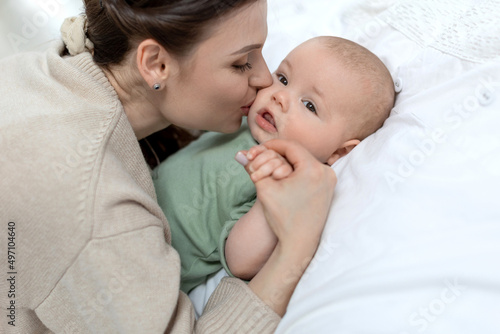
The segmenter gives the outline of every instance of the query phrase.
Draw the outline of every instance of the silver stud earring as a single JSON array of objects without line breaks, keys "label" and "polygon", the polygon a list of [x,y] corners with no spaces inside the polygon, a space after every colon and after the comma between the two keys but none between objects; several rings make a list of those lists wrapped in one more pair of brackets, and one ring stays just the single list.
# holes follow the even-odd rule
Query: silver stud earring
[{"label": "silver stud earring", "polygon": [[159,90],[161,86],[159,83],[155,83],[153,86],[154,91],[155,90]]}]

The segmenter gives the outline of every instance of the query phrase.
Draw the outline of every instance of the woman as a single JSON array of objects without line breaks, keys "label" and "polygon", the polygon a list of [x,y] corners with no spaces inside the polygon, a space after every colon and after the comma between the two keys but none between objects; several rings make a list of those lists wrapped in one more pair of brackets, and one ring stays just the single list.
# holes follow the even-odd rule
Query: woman
[{"label": "woman", "polygon": [[2,220],[8,223],[11,251],[19,255],[9,267],[15,292],[4,305],[11,305],[9,328],[18,332],[97,333],[228,332],[273,332],[299,279],[316,250],[332,196],[335,180],[333,171],[317,162],[299,146],[279,140],[266,145],[286,157],[295,167],[290,178],[278,182],[268,178],[258,182],[256,186],[270,224],[279,241],[269,261],[248,285],[234,278],[224,279],[211,298],[202,317],[195,323],[191,302],[179,289],[180,262],[176,251],[171,248],[169,226],[156,201],[151,178],[137,141],[172,124],[188,128],[228,132],[236,131],[259,89],[270,84],[272,79],[261,54],[267,31],[266,19],[267,3],[263,0],[191,0],[165,1],[85,0],[86,16],[65,21],[61,30],[64,43],[59,43],[43,54],[24,54],[0,62],[3,78],[0,93],[1,196]]}]

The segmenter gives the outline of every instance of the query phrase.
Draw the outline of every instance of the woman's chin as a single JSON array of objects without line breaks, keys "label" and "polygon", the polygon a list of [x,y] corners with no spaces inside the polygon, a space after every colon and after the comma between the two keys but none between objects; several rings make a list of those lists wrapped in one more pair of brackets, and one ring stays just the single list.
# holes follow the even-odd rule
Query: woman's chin
[{"label": "woman's chin", "polygon": [[240,118],[239,121],[236,121],[229,123],[224,124],[224,126],[217,130],[215,130],[215,131],[228,134],[233,133],[239,130],[241,126],[242,118]]}]

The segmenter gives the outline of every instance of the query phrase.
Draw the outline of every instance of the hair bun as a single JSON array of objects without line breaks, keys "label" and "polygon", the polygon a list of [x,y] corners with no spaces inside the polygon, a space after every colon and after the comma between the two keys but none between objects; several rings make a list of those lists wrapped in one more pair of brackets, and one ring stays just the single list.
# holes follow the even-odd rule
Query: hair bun
[{"label": "hair bun", "polygon": [[79,16],[66,18],[62,25],[60,30],[62,38],[70,55],[76,55],[86,51],[92,51],[94,48],[94,44],[88,38],[86,34],[87,30],[87,18],[84,14]]}]

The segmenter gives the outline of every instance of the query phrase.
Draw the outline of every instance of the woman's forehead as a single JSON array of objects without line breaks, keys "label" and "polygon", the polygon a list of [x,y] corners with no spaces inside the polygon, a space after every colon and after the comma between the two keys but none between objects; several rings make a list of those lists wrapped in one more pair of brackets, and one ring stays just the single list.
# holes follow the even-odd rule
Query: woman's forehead
[{"label": "woman's forehead", "polygon": [[212,31],[209,38],[202,43],[209,47],[219,50],[228,55],[233,55],[237,53],[246,53],[253,49],[262,47],[267,37],[267,2],[263,0],[259,0],[242,7],[231,14],[223,17],[212,27]]}]

